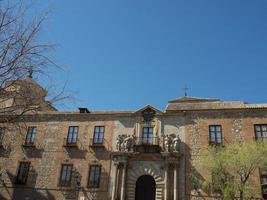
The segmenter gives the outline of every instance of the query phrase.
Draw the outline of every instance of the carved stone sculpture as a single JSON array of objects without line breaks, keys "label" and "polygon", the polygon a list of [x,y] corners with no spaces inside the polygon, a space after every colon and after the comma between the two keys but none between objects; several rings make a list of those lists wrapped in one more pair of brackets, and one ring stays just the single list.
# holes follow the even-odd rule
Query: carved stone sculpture
[{"label": "carved stone sculpture", "polygon": [[180,143],[180,139],[179,135],[175,135],[177,136],[173,139],[172,144],[173,142],[173,150],[174,152],[178,152],[179,151]]},{"label": "carved stone sculpture", "polygon": [[133,149],[134,143],[134,138],[132,136],[128,135],[124,140],[123,144],[124,148],[124,151],[131,151]]},{"label": "carved stone sculpture", "polygon": [[134,147],[135,142],[133,137],[129,135],[118,135],[117,139],[116,140],[116,149],[119,151],[129,151],[133,150],[133,145]]},{"label": "carved stone sculpture", "polygon": [[122,135],[118,135],[116,141],[116,149],[119,151],[123,150],[122,149],[123,140],[123,136]]},{"label": "carved stone sculpture", "polygon": [[165,135],[164,138],[164,143],[165,151],[168,152],[169,152],[170,148],[170,145],[171,143],[169,135]]}]

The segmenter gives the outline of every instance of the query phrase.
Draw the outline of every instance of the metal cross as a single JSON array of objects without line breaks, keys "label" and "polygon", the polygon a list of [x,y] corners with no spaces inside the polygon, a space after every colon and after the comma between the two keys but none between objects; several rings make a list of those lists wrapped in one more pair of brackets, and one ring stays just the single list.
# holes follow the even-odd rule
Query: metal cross
[{"label": "metal cross", "polygon": [[188,86],[186,84],[184,88],[182,88],[184,91],[184,95],[186,98],[187,94],[187,91],[191,88],[186,87]]},{"label": "metal cross", "polygon": [[31,67],[29,67],[28,72],[28,76],[29,78],[33,78],[33,75],[32,77],[33,73],[33,68]]}]

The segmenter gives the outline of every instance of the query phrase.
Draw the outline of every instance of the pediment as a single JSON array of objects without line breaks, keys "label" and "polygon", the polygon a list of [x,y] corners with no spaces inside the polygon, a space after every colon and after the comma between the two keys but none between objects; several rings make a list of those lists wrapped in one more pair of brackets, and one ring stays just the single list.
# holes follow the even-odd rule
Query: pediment
[{"label": "pediment", "polygon": [[156,108],[150,105],[147,105],[143,107],[134,112],[137,116],[139,114],[141,115],[145,112],[150,112],[150,111],[154,113],[154,115],[162,115],[163,113],[163,112]]}]

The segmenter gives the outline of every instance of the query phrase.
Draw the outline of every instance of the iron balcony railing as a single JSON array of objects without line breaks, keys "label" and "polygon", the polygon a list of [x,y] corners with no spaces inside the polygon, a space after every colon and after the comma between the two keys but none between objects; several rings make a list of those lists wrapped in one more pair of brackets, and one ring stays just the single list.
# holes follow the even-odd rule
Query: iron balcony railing
[{"label": "iron balcony railing", "polygon": [[62,146],[69,147],[78,147],[78,138],[74,139],[68,138],[64,138],[64,145]]},{"label": "iron balcony railing", "polygon": [[89,145],[89,147],[94,148],[103,148],[109,151],[112,151],[111,140],[110,142],[108,141],[104,138],[90,138]]},{"label": "iron balcony railing", "polygon": [[137,137],[136,140],[136,145],[160,145],[160,138],[158,137]]},{"label": "iron balcony railing", "polygon": [[25,140],[25,143],[24,141],[23,147],[35,147],[35,142],[31,140]]},{"label": "iron balcony railing", "polygon": [[263,136],[255,136],[255,140],[258,141],[267,141],[267,137]]},{"label": "iron balcony railing", "polygon": [[103,138],[91,138],[90,141],[90,146],[93,147],[105,147],[106,140]]}]

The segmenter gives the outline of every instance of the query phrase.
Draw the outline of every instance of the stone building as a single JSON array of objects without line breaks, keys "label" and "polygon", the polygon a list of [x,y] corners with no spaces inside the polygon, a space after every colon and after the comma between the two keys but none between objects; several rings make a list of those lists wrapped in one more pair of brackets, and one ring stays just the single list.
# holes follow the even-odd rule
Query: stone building
[{"label": "stone building", "polygon": [[[76,112],[59,112],[43,99],[46,93],[37,83],[25,79],[25,84],[31,83],[33,88],[37,88],[41,96],[39,99],[42,105],[37,111],[29,111],[12,123],[6,123],[3,119],[0,128],[0,168],[1,172],[0,181],[0,199],[7,200],[40,200],[44,199],[55,200],[151,200],[185,200],[192,199],[193,194],[188,174],[191,167],[191,161],[199,155],[200,149],[211,144],[226,144],[231,142],[248,141],[267,138],[267,104],[249,104],[242,102],[225,102],[218,99],[212,99],[189,97],[184,97],[169,101],[165,110],[159,110],[149,105],[134,111],[90,111],[86,108],[81,108]],[[264,188],[265,174],[257,175],[257,186]],[[7,102],[17,102],[11,100]]]}]

